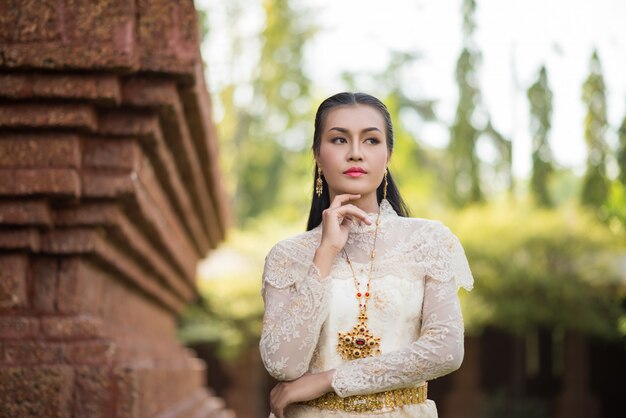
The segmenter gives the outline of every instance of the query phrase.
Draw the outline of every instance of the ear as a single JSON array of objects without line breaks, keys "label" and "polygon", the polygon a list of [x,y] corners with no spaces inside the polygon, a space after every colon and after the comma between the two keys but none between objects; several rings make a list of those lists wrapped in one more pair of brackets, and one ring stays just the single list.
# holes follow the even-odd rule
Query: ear
[{"label": "ear", "polygon": [[392,154],[392,151],[389,151],[388,153],[387,160],[387,164],[389,164]]}]

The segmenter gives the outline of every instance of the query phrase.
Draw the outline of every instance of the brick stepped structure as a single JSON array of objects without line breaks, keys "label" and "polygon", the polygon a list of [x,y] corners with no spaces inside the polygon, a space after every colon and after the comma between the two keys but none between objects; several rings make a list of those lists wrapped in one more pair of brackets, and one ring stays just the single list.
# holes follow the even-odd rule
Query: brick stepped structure
[{"label": "brick stepped structure", "polygon": [[176,315],[197,296],[194,281],[197,261],[224,239],[229,220],[217,162],[217,142],[199,54],[196,14],[192,1],[142,0],[10,0],[0,2],[0,388],[0,417],[123,417],[194,418],[234,416],[205,385],[205,364],[175,339]]}]

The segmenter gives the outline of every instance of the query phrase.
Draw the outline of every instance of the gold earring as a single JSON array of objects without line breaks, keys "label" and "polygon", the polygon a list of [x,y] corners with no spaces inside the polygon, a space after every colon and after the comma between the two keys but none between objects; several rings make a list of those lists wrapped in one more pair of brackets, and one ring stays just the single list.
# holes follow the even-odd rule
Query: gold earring
[{"label": "gold earring", "polygon": [[321,178],[322,172],[321,174],[321,169],[322,168],[318,167],[317,177],[316,181],[315,192],[317,196],[317,197],[321,197],[323,190],[323,183]]},{"label": "gold earring", "polygon": [[386,199],[387,197],[387,188],[388,184],[387,177],[387,169],[385,169],[384,176],[384,184],[383,199]]}]

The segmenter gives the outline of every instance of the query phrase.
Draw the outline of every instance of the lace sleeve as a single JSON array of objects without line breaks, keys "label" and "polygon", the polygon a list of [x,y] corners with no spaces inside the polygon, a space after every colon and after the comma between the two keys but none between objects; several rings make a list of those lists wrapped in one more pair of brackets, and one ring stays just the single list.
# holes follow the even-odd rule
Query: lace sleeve
[{"label": "lace sleeve", "polygon": [[431,265],[424,278],[425,284],[421,335],[417,340],[404,348],[375,357],[370,357],[347,362],[337,368],[333,377],[332,386],[336,393],[342,397],[360,394],[365,394],[400,388],[407,387],[445,375],[459,368],[462,362],[464,351],[463,341],[464,335],[464,326],[457,291],[459,285],[471,287],[473,280],[466,260],[462,262],[456,258],[465,258],[461,245],[453,234],[444,227],[431,250],[429,256],[433,257]]},{"label": "lace sleeve", "polygon": [[281,241],[271,249],[265,260],[262,288],[262,294],[265,306],[260,344],[260,351],[263,362],[270,375],[279,380],[292,380],[301,376],[307,371],[323,324],[328,314],[328,305],[329,283],[328,277],[322,278],[319,270],[312,260],[302,256],[307,251],[298,251],[298,244],[287,241]]}]

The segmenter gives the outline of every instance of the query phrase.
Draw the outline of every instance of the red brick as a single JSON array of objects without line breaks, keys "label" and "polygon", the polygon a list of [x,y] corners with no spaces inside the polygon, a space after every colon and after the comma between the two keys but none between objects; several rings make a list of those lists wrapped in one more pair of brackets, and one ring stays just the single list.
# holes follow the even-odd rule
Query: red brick
[{"label": "red brick", "polygon": [[15,316],[2,316],[0,319],[0,339],[6,339],[29,338],[38,337],[40,325],[38,318]]},{"label": "red brick", "polygon": [[[78,68],[91,70],[98,69],[124,70],[137,69],[139,60],[135,57],[135,8],[133,3],[126,0],[110,0],[96,2],[85,0],[67,0],[62,3],[49,1],[44,2],[51,5],[58,15],[43,21],[41,16],[45,16],[37,6],[40,1],[18,1],[8,7],[14,12],[7,15],[0,13],[5,18],[0,22],[0,27],[10,26],[11,30],[6,30],[0,40],[0,51],[4,57],[4,65],[10,68],[23,67],[29,69],[35,68],[58,69]],[[29,42],[21,42],[25,38]]]},{"label": "red brick", "polygon": [[80,164],[80,141],[78,135],[39,135],[25,134],[21,135],[16,134],[4,136],[0,142],[0,166],[5,168],[14,167],[48,168],[57,167],[63,168],[68,167],[77,168]]},{"label": "red brick", "polygon": [[82,188],[81,193],[84,197],[93,198],[119,198],[130,195],[134,192],[133,179],[134,173],[117,174],[94,170],[84,171],[81,173],[82,181]]},{"label": "red brick", "polygon": [[122,136],[126,137],[131,136],[141,137],[144,142],[151,146],[157,145],[156,139],[151,139],[156,135],[161,135],[158,118],[152,111],[136,110],[116,110],[107,111],[103,110],[98,112],[98,132],[101,134]]},{"label": "red brick", "polygon": [[92,225],[109,226],[114,224],[120,215],[120,211],[119,207],[115,202],[101,201],[83,201],[78,205],[66,206],[57,208],[54,213],[54,224],[58,226],[87,226]]},{"label": "red brick", "polygon": [[94,340],[92,341],[79,341],[66,344],[63,351],[65,360],[68,364],[98,365],[102,366],[107,365],[111,365],[115,357],[116,349],[116,345],[114,342],[105,340]]},{"label": "red brick", "polygon": [[138,163],[140,152],[139,146],[134,140],[126,139],[103,139],[87,138],[83,147],[83,167],[95,168],[118,169],[128,171],[134,170]]},{"label": "red brick", "polygon": [[0,41],[18,42],[51,41],[60,39],[60,23],[61,18],[60,13],[60,9],[57,2],[53,0],[30,1],[18,0],[8,0],[0,2]]},{"label": "red brick", "polygon": [[11,99],[32,99],[47,98],[76,100],[77,99],[93,101],[99,105],[114,105],[120,103],[120,89],[117,77],[113,75],[77,75],[35,73],[37,74],[10,74],[0,75],[0,97]]},{"label": "red brick", "polygon": [[164,72],[186,74],[190,78],[193,74],[193,67],[198,56],[197,41],[197,25],[195,11],[191,2],[173,2],[165,0],[138,1],[138,36],[140,40],[141,54],[141,65],[142,69],[154,72]]},{"label": "red brick", "polygon": [[71,417],[71,392],[73,384],[73,370],[67,366],[47,366],[45,367],[14,367],[0,368],[0,406],[1,404],[0,417],[30,417],[67,418]]},{"label": "red brick", "polygon": [[75,376],[73,416],[76,417],[103,418],[111,416],[109,406],[112,402],[112,381],[109,369],[104,367],[95,367],[81,366],[74,369]]},{"label": "red brick", "polygon": [[28,257],[25,255],[16,254],[0,255],[0,309],[5,309],[22,308],[28,305],[26,288]]},{"label": "red brick", "polygon": [[22,128],[26,127],[30,128],[54,127],[71,128],[90,131],[95,131],[97,128],[97,121],[96,114],[93,108],[89,106],[80,104],[49,104],[45,105],[41,104],[30,104],[15,103],[11,104],[0,104],[0,127]]},{"label": "red brick", "polygon": [[70,317],[45,317],[41,319],[41,326],[43,334],[47,337],[61,339],[80,339],[100,337],[104,336],[104,328],[101,320],[91,316],[72,316]]},{"label": "red brick", "polygon": [[128,365],[121,365],[113,370],[114,382],[114,390],[117,395],[115,406],[115,412],[113,416],[117,418],[133,418],[143,416],[140,409],[139,399],[141,395],[139,386],[137,372]]},{"label": "red brick", "polygon": [[32,303],[33,307],[36,312],[52,313],[56,311],[58,279],[58,262],[56,258],[52,257],[38,257],[32,259],[31,263],[33,294],[33,299]]},{"label": "red brick", "polygon": [[63,362],[63,348],[61,344],[41,341],[7,341],[3,343],[4,347],[4,355],[1,361],[4,363],[14,365],[31,365],[54,364],[58,364]]},{"label": "red brick", "polygon": [[176,81],[170,78],[138,76],[126,79],[122,85],[122,92],[123,102],[129,105],[143,107],[152,107],[168,105],[175,106],[179,99]]},{"label": "red brick", "polygon": [[59,196],[71,196],[78,197],[80,190],[80,180],[77,172],[72,169],[60,169],[55,168],[51,169],[0,169],[0,195],[8,195],[12,196],[17,195],[39,195],[43,194]]},{"label": "red brick", "polygon": [[93,228],[60,228],[45,232],[42,236],[42,250],[48,253],[59,254],[71,254],[93,252],[99,239],[99,233]]},{"label": "red brick", "polygon": [[51,212],[47,200],[0,200],[0,224],[9,225],[19,225],[50,226],[52,222]]},{"label": "red brick", "polygon": [[0,249],[13,250],[28,250],[34,252],[39,252],[41,245],[41,239],[38,231],[34,228],[5,228],[0,230]]}]

